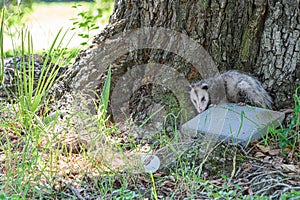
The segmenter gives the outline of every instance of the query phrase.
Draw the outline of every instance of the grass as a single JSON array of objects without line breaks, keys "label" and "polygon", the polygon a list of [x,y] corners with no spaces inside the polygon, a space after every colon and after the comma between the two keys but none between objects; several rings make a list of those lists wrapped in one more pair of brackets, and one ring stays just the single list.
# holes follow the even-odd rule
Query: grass
[{"label": "grass", "polygon": [[[199,195],[213,199],[268,199],[268,197],[260,196],[242,196],[243,188],[237,184],[230,184],[233,180],[225,175],[218,174],[219,182],[214,183],[203,179],[202,165],[214,165],[212,162],[203,162],[199,171],[199,164],[194,161],[200,156],[196,145],[188,155],[194,155],[190,158],[186,158],[186,154],[181,154],[179,159],[166,175],[158,173],[152,174],[145,174],[135,173],[134,164],[130,165],[133,157],[128,156],[127,152],[122,150],[122,144],[112,140],[111,135],[117,135],[118,127],[108,121],[107,110],[109,99],[111,68],[109,69],[100,99],[100,105],[95,104],[97,114],[93,115],[87,110],[77,108],[77,104],[71,105],[66,113],[53,109],[52,105],[47,104],[46,94],[55,82],[55,78],[59,68],[48,69],[45,62],[37,86],[35,86],[33,60],[27,63],[22,59],[20,73],[16,76],[18,85],[18,100],[10,103],[0,102],[0,151],[0,199],[78,199],[87,193],[90,198],[109,199],[140,199],[144,198],[159,199],[163,196],[162,190],[172,199],[176,199],[181,195],[196,199]],[[270,136],[266,140],[267,144],[276,142],[283,149],[289,146],[296,152],[300,149],[299,122],[300,103],[299,88],[295,92],[295,113],[290,123],[286,126],[276,129],[269,127]],[[60,31],[47,52],[47,60],[54,57],[51,62],[55,67],[70,63],[76,50],[72,51],[62,45],[62,41],[67,39],[64,32]],[[32,40],[29,32],[24,31],[21,38],[21,48],[14,50],[12,55],[23,57],[35,53],[33,47]],[[4,66],[3,61],[4,50],[2,41],[4,36],[2,23],[0,31],[1,73],[2,78]],[[284,198],[299,197],[299,192],[294,190],[284,193]],[[163,136],[157,139],[157,144],[166,144],[172,146],[171,142]],[[140,190],[136,185],[145,185],[144,191]],[[128,146],[139,148],[134,142]],[[220,165],[216,162],[214,168],[219,169]],[[85,103],[85,98],[79,97],[81,102]],[[127,165],[128,170],[123,169]],[[231,157],[227,155],[223,157]]]},{"label": "grass", "polygon": [[[40,113],[42,106],[44,110],[50,110],[45,102],[45,96],[53,84],[56,76],[59,70],[59,67],[48,68],[47,65],[59,66],[63,66],[62,60],[70,62],[64,58],[67,48],[62,48],[62,41],[65,41],[65,34],[60,30],[46,54],[46,58],[41,70],[41,74],[36,85],[34,78],[35,71],[34,64],[34,57],[25,62],[25,57],[32,55],[34,51],[31,36],[29,32],[23,31],[21,35],[21,46],[20,51],[14,50],[13,55],[21,57],[20,69],[18,74],[15,74],[15,79],[17,83],[17,92],[18,99],[16,103],[11,104],[1,103],[1,117],[0,121],[1,143],[1,153],[3,160],[1,160],[1,184],[2,197],[21,198],[35,197],[44,195],[41,191],[46,188],[50,191],[56,188],[67,185],[68,180],[64,183],[62,183],[54,177],[62,177],[69,176],[67,173],[73,172],[81,175],[90,171],[93,169],[93,173],[97,173],[97,165],[85,151],[80,155],[73,155],[71,147],[67,147],[68,144],[60,141],[62,138],[71,139],[65,132],[55,132],[55,128],[62,126],[66,129],[71,121],[72,116],[61,125],[56,119],[49,122],[44,114]],[[108,92],[102,94],[103,106],[104,109],[99,109],[100,114],[96,125],[99,125],[98,130],[105,132],[105,128],[106,118],[104,114],[107,104]],[[0,34],[1,64],[1,78],[4,70],[3,25],[4,19],[2,22]],[[81,117],[80,113],[76,113],[77,120]],[[54,118],[58,119],[58,114]],[[75,159],[72,164],[71,159]]]},{"label": "grass", "polygon": [[300,97],[299,90],[300,92],[300,87],[298,87],[295,92],[294,99],[294,115],[290,118],[290,122],[286,125],[280,125],[280,128],[268,127],[268,131],[264,140],[265,145],[271,144],[273,142],[277,143],[280,148],[285,152],[286,151],[291,151],[295,152],[296,151],[300,156],[300,152],[298,152],[300,148]]}]

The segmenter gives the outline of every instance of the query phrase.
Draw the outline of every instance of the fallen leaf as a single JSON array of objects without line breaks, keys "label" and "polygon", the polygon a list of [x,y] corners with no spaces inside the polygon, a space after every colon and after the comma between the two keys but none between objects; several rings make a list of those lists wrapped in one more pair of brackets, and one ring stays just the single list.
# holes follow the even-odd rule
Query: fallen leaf
[{"label": "fallen leaf", "polygon": [[251,196],[253,196],[253,191],[251,187],[249,187],[248,190],[248,194]]},{"label": "fallen leaf", "polygon": [[267,156],[262,160],[266,163],[271,163],[271,161],[272,161],[270,156]]},{"label": "fallen leaf", "polygon": [[292,150],[292,147],[290,145],[286,147],[283,151],[288,153],[289,152],[293,151]]},{"label": "fallen leaf", "polygon": [[255,155],[255,157],[265,157],[266,155],[264,153],[260,152],[256,152]]},{"label": "fallen leaf", "polygon": [[287,180],[288,183],[295,186],[300,186],[300,179],[298,180]]},{"label": "fallen leaf", "polygon": [[289,164],[282,164],[281,166],[285,173],[286,172],[290,172],[299,173],[300,175],[300,168],[298,166]]},{"label": "fallen leaf", "polygon": [[257,147],[264,153],[266,153],[270,151],[271,150],[270,147],[265,147],[264,145],[256,144]]},{"label": "fallen leaf", "polygon": [[167,177],[173,182],[175,182],[175,180],[174,176],[171,175]]},{"label": "fallen leaf", "polygon": [[268,153],[273,156],[277,155],[282,152],[281,149],[273,149],[268,152]]}]

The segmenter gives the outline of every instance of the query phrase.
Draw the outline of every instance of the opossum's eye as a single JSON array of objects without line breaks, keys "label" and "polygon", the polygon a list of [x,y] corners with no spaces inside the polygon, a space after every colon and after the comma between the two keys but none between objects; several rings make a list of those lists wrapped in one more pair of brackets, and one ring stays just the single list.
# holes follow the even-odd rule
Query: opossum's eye
[{"label": "opossum's eye", "polygon": [[204,102],[205,101],[205,97],[202,97],[201,100],[201,102]]},{"label": "opossum's eye", "polygon": [[192,101],[194,102],[192,103],[197,104],[197,101],[195,100]]}]

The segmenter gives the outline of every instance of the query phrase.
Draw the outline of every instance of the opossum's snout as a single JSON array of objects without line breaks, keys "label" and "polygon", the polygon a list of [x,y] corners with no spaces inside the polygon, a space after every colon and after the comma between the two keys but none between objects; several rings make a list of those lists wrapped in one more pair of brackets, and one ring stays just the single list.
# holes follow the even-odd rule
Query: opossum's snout
[{"label": "opossum's snout", "polygon": [[200,113],[204,112],[207,108],[207,104],[203,104],[205,105],[200,105],[202,106],[198,107],[197,108],[198,113]]},{"label": "opossum's snout", "polygon": [[202,113],[204,110],[205,109],[199,108],[197,109],[198,113]]},{"label": "opossum's snout", "polygon": [[203,112],[207,109],[208,105],[208,102],[206,101],[199,101],[198,99],[198,101],[194,103],[194,105],[198,113],[202,113]]},{"label": "opossum's snout", "polygon": [[200,97],[199,95],[198,103],[196,108],[197,108],[198,113],[201,113],[207,109],[208,105],[208,98],[209,98],[207,93],[204,93],[202,97],[202,94]]}]

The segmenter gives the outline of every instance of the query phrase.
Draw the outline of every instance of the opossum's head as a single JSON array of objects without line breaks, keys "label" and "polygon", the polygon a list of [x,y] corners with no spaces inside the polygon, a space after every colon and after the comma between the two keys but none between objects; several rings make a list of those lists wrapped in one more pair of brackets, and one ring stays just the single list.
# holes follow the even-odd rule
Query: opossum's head
[{"label": "opossum's head", "polygon": [[200,82],[193,84],[189,87],[191,88],[190,93],[190,97],[193,104],[198,112],[199,113],[200,113],[207,109],[207,108],[209,104],[209,99],[208,84],[204,82]]}]

